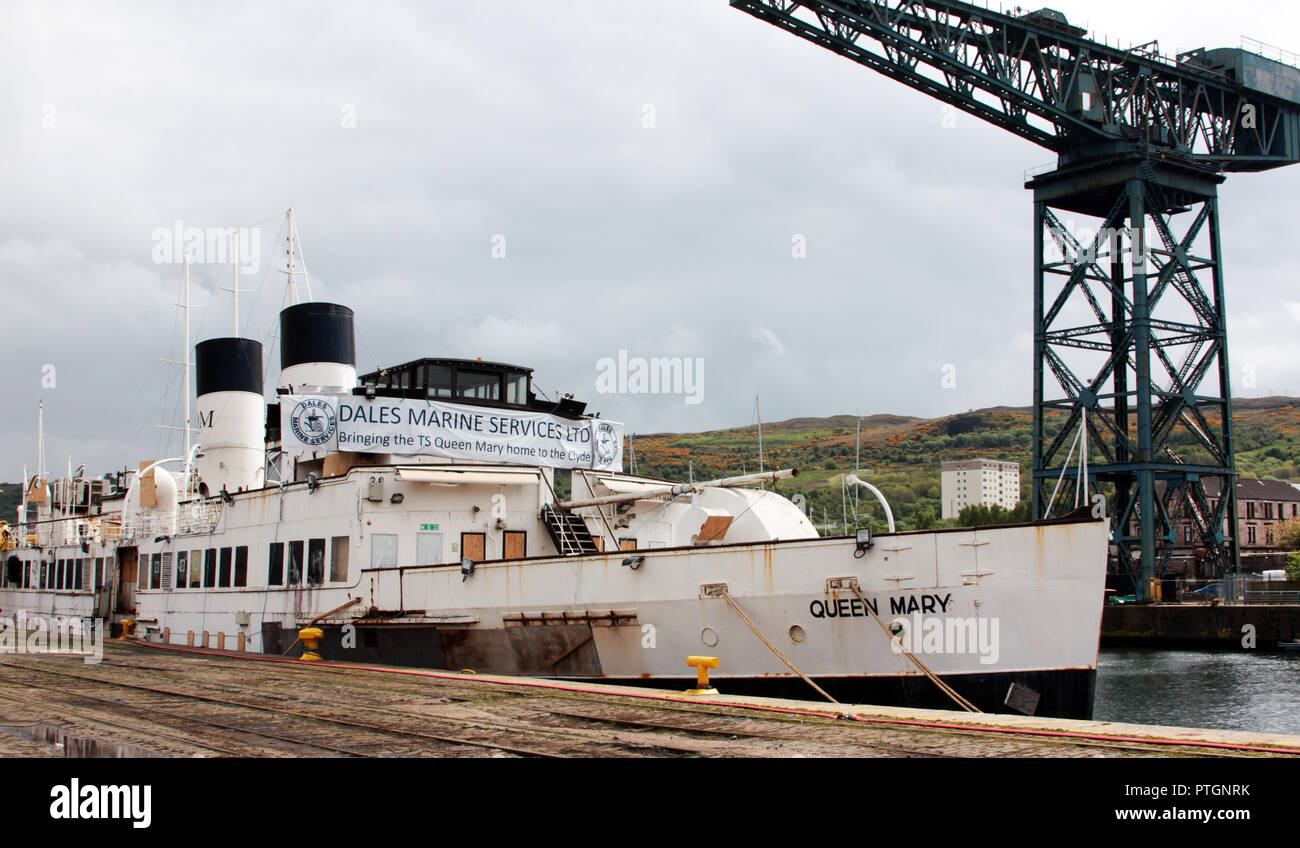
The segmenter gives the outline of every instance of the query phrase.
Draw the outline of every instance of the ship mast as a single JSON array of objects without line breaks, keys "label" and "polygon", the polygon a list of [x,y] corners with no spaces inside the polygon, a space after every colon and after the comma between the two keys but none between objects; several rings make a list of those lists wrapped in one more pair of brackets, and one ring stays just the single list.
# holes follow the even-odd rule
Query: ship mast
[{"label": "ship mast", "polygon": [[183,370],[183,410],[184,422],[182,428],[168,425],[157,425],[160,429],[171,430],[181,429],[184,433],[185,459],[185,478],[181,495],[182,499],[189,494],[190,478],[190,458],[193,451],[192,432],[191,392],[192,388],[190,339],[191,335],[190,259],[187,253],[184,258],[183,296],[181,303],[172,305],[184,311],[184,326],[183,359],[179,362],[165,358],[162,361],[174,366],[180,365]]},{"label": "ship mast", "polygon": [[289,303],[298,303],[298,285],[294,280],[294,207],[289,207],[289,241]]},{"label": "ship mast", "polygon": [[44,438],[43,433],[43,398],[38,399],[38,443],[37,466],[37,476],[38,480],[44,480],[46,475],[45,468]]},{"label": "ship mast", "polygon": [[233,313],[232,338],[239,338],[239,271],[238,229],[232,233],[232,286],[229,290],[233,296]]},{"label": "ship mast", "polygon": [[27,467],[24,463],[23,470],[21,499],[19,516],[20,514],[22,520],[18,522],[20,531],[20,538],[25,541],[27,537],[27,532],[26,527],[28,519],[27,515],[29,483],[27,475]]},{"label": "ship mast", "polygon": [[[191,378],[190,355],[190,291],[189,258],[186,254],[184,268],[184,291],[183,300],[184,322],[183,370],[184,380],[184,455],[189,459],[191,448]],[[189,481],[188,465],[186,469],[187,474],[185,483],[187,493]]]}]

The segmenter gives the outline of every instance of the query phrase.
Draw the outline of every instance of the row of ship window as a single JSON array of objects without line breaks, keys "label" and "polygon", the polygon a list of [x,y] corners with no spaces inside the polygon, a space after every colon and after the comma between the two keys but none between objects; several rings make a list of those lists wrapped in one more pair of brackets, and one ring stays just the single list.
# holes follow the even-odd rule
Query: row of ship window
[{"label": "row of ship window", "polygon": [[[139,558],[137,587],[141,589],[238,588],[248,586],[248,546],[232,546],[185,551],[144,554]],[[104,558],[30,559],[10,556],[0,572],[0,587],[49,591],[77,591],[104,586]],[[305,581],[309,586],[325,583],[327,556],[327,539],[320,538],[270,543],[268,553],[267,586],[296,586]],[[328,577],[331,582],[346,581],[348,573],[350,536],[329,538]],[[87,575],[87,567],[93,560],[93,575]]]},{"label": "row of ship window", "polygon": [[[224,547],[141,554],[137,563],[137,589],[158,590],[248,587],[249,546]],[[290,586],[345,582],[348,578],[351,540],[349,536],[269,542],[266,577],[268,587]],[[40,590],[71,591],[104,587],[104,557],[93,558],[93,582],[87,585],[86,569],[92,558],[23,560],[11,555],[0,575],[0,587]],[[396,567],[398,563],[398,534],[371,534],[371,567]],[[442,533],[417,533],[416,564],[438,564],[444,562]],[[477,562],[487,559],[486,533],[461,533],[461,552]],[[512,559],[526,557],[526,532],[506,531],[503,535],[501,558]],[[622,549],[635,549],[636,540],[623,540]]]},{"label": "row of ship window", "polygon": [[248,550],[247,545],[186,551],[145,554],[140,557],[138,571],[138,589],[226,588],[247,586]]},{"label": "row of ship window", "polygon": [[[11,588],[62,591],[81,591],[85,583],[87,564],[91,562],[92,558],[75,558],[50,560],[40,559],[23,560],[14,554],[8,558],[0,576],[0,586]],[[103,575],[104,557],[93,558],[93,587],[103,586]]]},{"label": "row of ship window", "polygon": [[[169,552],[142,556],[139,578],[139,589],[240,588],[248,586],[248,546],[235,546],[175,552],[173,572],[173,554]],[[269,543],[266,586],[297,586],[305,581],[307,585],[320,585],[326,581],[327,540],[323,538]],[[345,581],[348,575],[350,536],[329,538],[328,576],[331,582]],[[147,558],[149,566],[146,570],[144,563]]]}]

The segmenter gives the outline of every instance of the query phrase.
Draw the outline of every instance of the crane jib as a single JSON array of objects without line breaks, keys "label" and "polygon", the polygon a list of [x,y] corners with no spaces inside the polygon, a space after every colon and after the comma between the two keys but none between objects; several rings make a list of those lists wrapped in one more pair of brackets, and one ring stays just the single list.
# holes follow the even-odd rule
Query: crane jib
[{"label": "crane jib", "polygon": [[1126,50],[1087,38],[1085,29],[1069,25],[1064,16],[1046,9],[1014,16],[954,0],[847,0],[793,3],[788,0],[732,0],[730,5],[1071,159],[1107,143],[1128,143],[1224,171],[1259,171],[1300,161],[1300,69],[1238,48],[1191,51],[1172,58],[1160,54],[1146,45]]}]

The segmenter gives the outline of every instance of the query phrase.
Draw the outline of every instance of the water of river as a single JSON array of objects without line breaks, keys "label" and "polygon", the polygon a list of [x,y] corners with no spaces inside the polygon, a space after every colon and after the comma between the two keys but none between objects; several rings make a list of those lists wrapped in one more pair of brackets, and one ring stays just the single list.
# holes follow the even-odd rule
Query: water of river
[{"label": "water of river", "polygon": [[1094,720],[1136,723],[1300,734],[1300,654],[1269,650],[1201,651],[1136,648],[1106,648],[1101,651],[1094,711]]}]

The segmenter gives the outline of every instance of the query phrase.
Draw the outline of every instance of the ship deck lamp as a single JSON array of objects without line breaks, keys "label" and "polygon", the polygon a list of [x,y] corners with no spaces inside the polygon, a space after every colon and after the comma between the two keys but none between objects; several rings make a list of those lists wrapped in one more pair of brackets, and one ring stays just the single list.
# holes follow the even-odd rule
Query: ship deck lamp
[{"label": "ship deck lamp", "polygon": [[874,546],[871,528],[859,528],[856,532],[856,544],[855,557],[861,557]]}]

